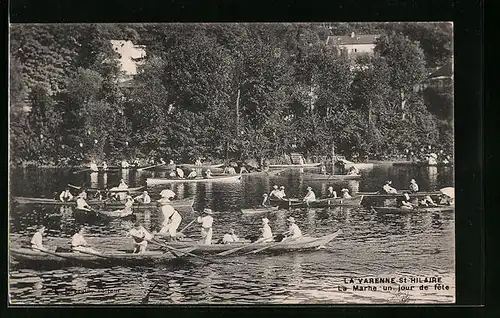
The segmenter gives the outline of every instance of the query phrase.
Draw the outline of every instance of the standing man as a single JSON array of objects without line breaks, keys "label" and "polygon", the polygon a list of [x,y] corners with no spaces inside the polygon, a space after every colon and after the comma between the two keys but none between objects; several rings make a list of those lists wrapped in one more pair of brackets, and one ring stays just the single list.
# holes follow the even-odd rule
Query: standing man
[{"label": "standing man", "polygon": [[176,195],[173,191],[166,189],[161,192],[162,199],[158,200],[164,217],[164,221],[162,225],[162,228],[159,233],[163,235],[168,233],[168,234],[172,240],[176,240],[177,230],[182,220],[181,215],[173,207],[170,203],[170,199]]},{"label": "standing man", "polygon": [[201,223],[202,227],[201,229],[201,233],[203,240],[203,244],[207,244],[208,245],[212,244],[212,236],[213,232],[212,228],[213,222],[213,216],[212,218],[213,213],[211,209],[205,208],[203,211],[203,216],[198,217],[197,220],[198,223]]}]

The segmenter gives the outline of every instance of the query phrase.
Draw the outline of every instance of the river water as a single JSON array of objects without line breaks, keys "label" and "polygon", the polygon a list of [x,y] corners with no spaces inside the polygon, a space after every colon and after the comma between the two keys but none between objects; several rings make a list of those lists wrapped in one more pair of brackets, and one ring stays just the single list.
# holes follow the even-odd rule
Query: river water
[{"label": "river water", "polygon": [[[9,269],[9,295],[11,304],[140,304],[149,291],[148,304],[322,304],[455,303],[455,225],[453,212],[401,214],[379,214],[369,209],[369,204],[381,204],[367,200],[361,207],[339,207],[327,209],[307,209],[281,210],[267,215],[243,216],[240,209],[259,205],[263,193],[269,192],[274,184],[285,186],[288,197],[304,196],[306,186],[311,186],[318,197],[331,185],[338,191],[345,186],[353,193],[360,191],[376,191],[385,180],[392,180],[395,188],[408,188],[410,179],[415,178],[422,190],[433,190],[453,185],[453,172],[452,168],[396,167],[385,165],[362,171],[363,176],[360,181],[335,182],[327,181],[303,181],[300,172],[289,170],[276,177],[254,176],[245,178],[239,183],[229,184],[189,183],[172,185],[179,198],[195,195],[195,211],[208,207],[214,209],[214,239],[219,238],[232,227],[240,237],[258,234],[262,216],[267,216],[275,234],[286,230],[286,218],[292,215],[305,235],[320,236],[342,229],[342,234],[323,249],[313,251],[228,257],[222,263],[208,264],[198,261],[180,260],[148,266],[118,266],[103,268],[89,268],[76,265],[69,267],[39,267],[11,262]],[[125,237],[130,225],[126,220],[78,219],[70,207],[58,207],[10,204],[10,245],[14,247],[28,243],[37,225],[43,223],[48,227],[43,243],[49,246],[68,246],[71,237],[82,223],[87,225],[87,241],[102,251],[132,247],[130,239]],[[144,185],[146,178],[155,174],[150,172],[119,171],[105,174],[71,173],[67,169],[11,169],[10,182],[11,196],[51,197],[68,183],[95,187],[116,186],[122,177],[130,186]],[[139,216],[148,230],[158,230],[162,220],[157,209],[139,211]],[[198,226],[191,226],[185,231],[185,235],[198,239],[200,235]],[[196,213],[184,213],[180,229],[195,217]],[[148,187],[154,199],[163,187]],[[419,282],[427,278],[439,279],[440,284]],[[370,282],[370,278],[390,279],[381,284]]]}]

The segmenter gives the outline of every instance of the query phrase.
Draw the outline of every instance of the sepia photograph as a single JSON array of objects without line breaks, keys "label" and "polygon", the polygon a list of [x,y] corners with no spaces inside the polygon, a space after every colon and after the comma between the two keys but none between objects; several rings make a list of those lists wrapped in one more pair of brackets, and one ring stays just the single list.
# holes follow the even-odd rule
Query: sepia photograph
[{"label": "sepia photograph", "polygon": [[456,304],[454,85],[453,22],[437,22],[179,23],[125,23],[33,24],[11,23],[9,27],[9,97],[8,158],[9,189],[8,262],[8,300],[10,305],[223,305],[354,304],[387,305]]}]

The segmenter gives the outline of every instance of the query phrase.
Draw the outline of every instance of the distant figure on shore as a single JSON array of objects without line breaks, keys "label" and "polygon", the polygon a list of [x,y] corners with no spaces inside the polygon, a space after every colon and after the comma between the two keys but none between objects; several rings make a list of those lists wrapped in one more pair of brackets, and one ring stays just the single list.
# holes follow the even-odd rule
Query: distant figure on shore
[{"label": "distant figure on shore", "polygon": [[178,167],[176,168],[176,172],[177,176],[181,179],[184,179],[184,173],[182,169]]},{"label": "distant figure on shore", "polygon": [[382,188],[385,193],[390,194],[397,194],[397,190],[391,186],[392,182],[393,181],[386,181],[383,187]]},{"label": "distant figure on shore", "polygon": [[410,190],[410,192],[415,193],[419,191],[419,188],[417,183],[416,183],[415,179],[411,179],[409,188]]},{"label": "distant figure on shore", "polygon": [[70,192],[70,191],[69,187],[66,187],[64,191],[63,190],[59,196],[59,198],[61,202],[67,202],[72,200],[73,199],[73,195]]}]

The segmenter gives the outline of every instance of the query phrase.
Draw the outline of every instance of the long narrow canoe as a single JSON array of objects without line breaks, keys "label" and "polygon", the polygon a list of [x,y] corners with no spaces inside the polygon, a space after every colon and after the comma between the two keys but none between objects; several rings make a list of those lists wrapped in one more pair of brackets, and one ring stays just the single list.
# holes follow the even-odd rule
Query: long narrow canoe
[{"label": "long narrow canoe", "polygon": [[[114,187],[110,189],[107,190],[110,192],[137,192],[141,191],[146,187],[142,186],[139,186],[141,187],[136,187],[122,188]],[[86,188],[86,191],[95,191],[99,190],[101,191],[105,191],[104,189],[92,188]],[[80,190],[82,187],[77,186],[70,184],[68,184],[68,186],[75,189]]]},{"label": "long narrow canoe", "polygon": [[383,213],[398,213],[396,214],[405,213],[420,213],[441,212],[453,212],[454,210],[454,206],[435,206],[433,207],[419,207],[412,209],[407,209],[396,207],[373,207],[373,208],[376,212]]},{"label": "long narrow canoe", "polygon": [[364,196],[354,196],[351,198],[346,199],[344,198],[338,198],[334,199],[332,198],[318,199],[315,201],[309,203],[309,205],[303,202],[302,199],[293,198],[286,200],[270,200],[270,204],[273,206],[278,206],[283,209],[290,208],[308,208],[306,207],[315,208],[319,208],[337,206],[360,206]]},{"label": "long narrow canoe", "polygon": [[425,167],[446,167],[453,166],[453,163],[442,163],[430,164],[427,162],[396,162],[392,164],[395,166],[406,166]]},{"label": "long narrow canoe", "polygon": [[277,170],[258,171],[255,171],[246,173],[242,173],[241,176],[273,176],[281,174],[281,172],[285,171],[287,169],[279,169]]},{"label": "long narrow canoe", "polygon": [[269,212],[276,212],[279,208],[279,206],[270,206],[266,207],[261,207],[253,208],[241,209],[242,213],[245,215],[250,215],[261,214]]},{"label": "long narrow canoe", "polygon": [[240,182],[241,178],[239,174],[235,175],[230,175],[214,176],[211,178],[206,178],[184,179],[178,179],[156,178],[147,178],[146,182],[148,186],[149,185],[169,184],[174,183],[196,183],[200,182],[211,183],[227,183]]},{"label": "long narrow canoe", "polygon": [[308,168],[317,167],[321,165],[321,163],[313,163],[309,164],[283,164],[269,165],[269,168]]},{"label": "long narrow canoe", "polygon": [[[54,205],[76,205],[76,201],[63,202],[53,199],[43,198],[21,197],[14,197],[13,199],[19,204],[31,204]],[[88,200],[87,203],[91,206],[99,205],[106,209],[108,208],[112,209],[113,208],[119,209],[124,207],[124,202],[110,201],[92,200]],[[191,207],[194,203],[194,197],[189,197],[183,199],[170,201],[173,207]],[[157,203],[155,201],[146,204],[142,203],[134,203],[133,208],[136,209],[148,209],[152,208],[157,207]]]},{"label": "long narrow canoe", "polygon": [[428,195],[431,196],[437,196],[442,194],[442,193],[438,191],[426,192],[420,192],[412,193],[408,190],[403,190],[405,191],[400,191],[399,190],[397,194],[391,194],[376,192],[358,192],[357,195],[362,195],[366,197],[375,198],[393,198],[402,197],[405,192],[409,193],[410,197],[423,197]]},{"label": "long narrow canoe", "polygon": [[306,173],[302,176],[304,180],[359,180],[361,177],[361,175],[326,175],[320,174]]},{"label": "long narrow canoe", "polygon": [[222,164],[204,164],[200,165],[192,164],[181,164],[179,165],[185,168],[198,168],[207,169],[219,168],[224,166],[224,163],[220,163]]}]

